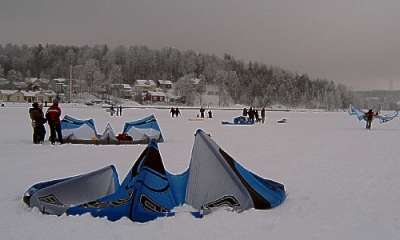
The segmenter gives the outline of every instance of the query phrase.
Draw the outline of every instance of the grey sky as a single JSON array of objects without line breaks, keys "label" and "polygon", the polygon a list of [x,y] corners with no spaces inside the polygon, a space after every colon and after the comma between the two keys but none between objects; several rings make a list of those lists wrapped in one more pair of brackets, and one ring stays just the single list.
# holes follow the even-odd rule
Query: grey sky
[{"label": "grey sky", "polygon": [[313,77],[320,77],[344,83],[356,89],[388,89],[391,82],[396,89],[400,89],[400,1],[396,0],[290,0],[117,0],[0,0],[0,43],[53,43],[82,45],[87,44],[135,45],[144,44],[154,48],[172,46],[181,49],[193,49],[200,52],[220,54],[227,52],[240,59],[261,61],[267,64],[280,66],[289,70],[308,73]]}]

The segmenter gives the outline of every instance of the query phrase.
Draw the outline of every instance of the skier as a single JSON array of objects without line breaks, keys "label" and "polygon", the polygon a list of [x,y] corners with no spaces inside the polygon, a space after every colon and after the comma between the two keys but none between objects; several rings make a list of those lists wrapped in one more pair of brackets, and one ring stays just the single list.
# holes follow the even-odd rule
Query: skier
[{"label": "skier", "polygon": [[122,110],[123,108],[121,104],[119,109],[120,113],[120,116],[122,116]]},{"label": "skier", "polygon": [[370,110],[365,114],[366,124],[366,129],[371,129],[371,126],[373,118],[375,115],[372,109],[368,109]]},{"label": "skier", "polygon": [[42,110],[37,102],[34,102],[29,110],[30,117],[32,121],[33,133],[33,143],[36,144],[43,143],[46,131],[45,130],[44,124],[46,123],[46,119],[44,118],[44,114]]},{"label": "skier", "polygon": [[56,138],[56,132],[58,137],[58,140],[62,145],[63,143],[61,128],[61,121],[60,123],[61,110],[58,105],[58,100],[54,99],[52,106],[49,107],[46,113],[46,118],[48,122],[50,129],[50,138],[51,144],[55,144]]}]

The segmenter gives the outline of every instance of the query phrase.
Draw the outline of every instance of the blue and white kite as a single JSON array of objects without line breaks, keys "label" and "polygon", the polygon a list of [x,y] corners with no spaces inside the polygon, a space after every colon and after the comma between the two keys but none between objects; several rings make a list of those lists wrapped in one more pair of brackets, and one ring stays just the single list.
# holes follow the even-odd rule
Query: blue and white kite
[{"label": "blue and white kite", "polygon": [[197,217],[201,217],[219,208],[227,208],[239,212],[252,208],[259,209],[268,209],[276,207],[284,201],[286,196],[284,186],[279,183],[260,177],[246,169],[231,157],[214,142],[209,135],[200,130],[196,132],[189,168],[182,174],[174,175],[165,170],[155,138],[153,138],[128,173],[123,182],[119,184],[117,173],[113,165],[90,173],[36,184],[27,190],[23,198],[24,202],[31,207],[36,207],[42,212],[48,214],[61,215],[65,213],[69,215],[78,215],[89,213],[95,217],[106,217],[113,222],[125,216],[133,221],[144,222],[160,217],[176,215],[174,208],[185,203],[190,205],[197,211],[191,213]]},{"label": "blue and white kite", "polygon": [[[348,112],[351,116],[352,115],[356,116],[359,121],[366,121],[367,119],[366,114],[367,113],[357,108],[350,104]],[[378,119],[380,123],[385,123],[390,121],[397,117],[398,117],[399,113],[400,112],[396,111],[390,114],[381,114],[373,115],[375,116],[373,117]]]}]

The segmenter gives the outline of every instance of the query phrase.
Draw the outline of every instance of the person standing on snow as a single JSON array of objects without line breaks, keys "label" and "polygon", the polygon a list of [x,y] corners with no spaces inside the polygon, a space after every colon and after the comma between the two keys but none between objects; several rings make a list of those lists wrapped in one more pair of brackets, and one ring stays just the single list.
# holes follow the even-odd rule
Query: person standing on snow
[{"label": "person standing on snow", "polygon": [[261,120],[264,125],[265,119],[265,108],[264,106],[261,110]]},{"label": "person standing on snow", "polygon": [[365,112],[366,125],[366,129],[371,129],[371,125],[373,120],[373,118],[375,115],[372,109],[368,109],[370,110],[366,113]]},{"label": "person standing on snow", "polygon": [[202,106],[200,109],[200,117],[202,118],[206,117],[204,116],[205,110]]},{"label": "person standing on snow", "polygon": [[248,115],[248,111],[247,108],[244,108],[243,111],[242,116],[246,117]]},{"label": "person standing on snow", "polygon": [[180,114],[181,116],[181,113],[178,107],[176,108],[175,109],[175,114],[177,118]]},{"label": "person standing on snow", "polygon": [[211,108],[208,112],[208,117],[211,118],[212,118],[212,113]]},{"label": "person standing on snow", "polygon": [[172,119],[173,118],[175,117],[175,112],[176,114],[175,108],[171,107],[170,111]]},{"label": "person standing on snow", "polygon": [[46,119],[44,118],[44,114],[42,110],[37,102],[34,102],[29,110],[30,117],[32,121],[33,133],[33,143],[36,144],[43,143],[45,136],[46,131],[44,125],[46,123]]},{"label": "person standing on snow", "polygon": [[46,113],[46,117],[50,128],[50,140],[52,144],[55,144],[56,138],[56,132],[58,137],[58,140],[62,145],[63,143],[61,128],[61,121],[60,123],[61,110],[58,105],[58,101],[54,99],[53,104],[53,105],[49,107]]}]

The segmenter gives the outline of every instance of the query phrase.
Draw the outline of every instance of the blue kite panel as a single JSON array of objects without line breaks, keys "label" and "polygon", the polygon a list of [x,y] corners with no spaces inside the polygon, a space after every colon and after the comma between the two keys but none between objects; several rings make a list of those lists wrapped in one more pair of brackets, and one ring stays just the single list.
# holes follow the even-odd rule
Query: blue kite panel
[{"label": "blue kite panel", "polygon": [[93,129],[96,134],[98,134],[97,133],[94,121],[93,119],[83,120],[76,119],[67,115],[65,115],[61,122],[61,129],[72,129],[79,128],[81,125],[86,124]]},{"label": "blue kite panel", "polygon": [[175,207],[182,204],[186,189],[187,173],[175,176],[165,171],[158,149],[156,141],[152,140],[136,162],[120,186],[116,193],[98,200],[68,209],[67,213],[72,215],[81,214],[89,212],[94,216],[105,217],[112,221],[118,220],[122,217],[127,217],[134,221],[145,222],[163,216],[170,216],[174,214],[170,211]]}]

